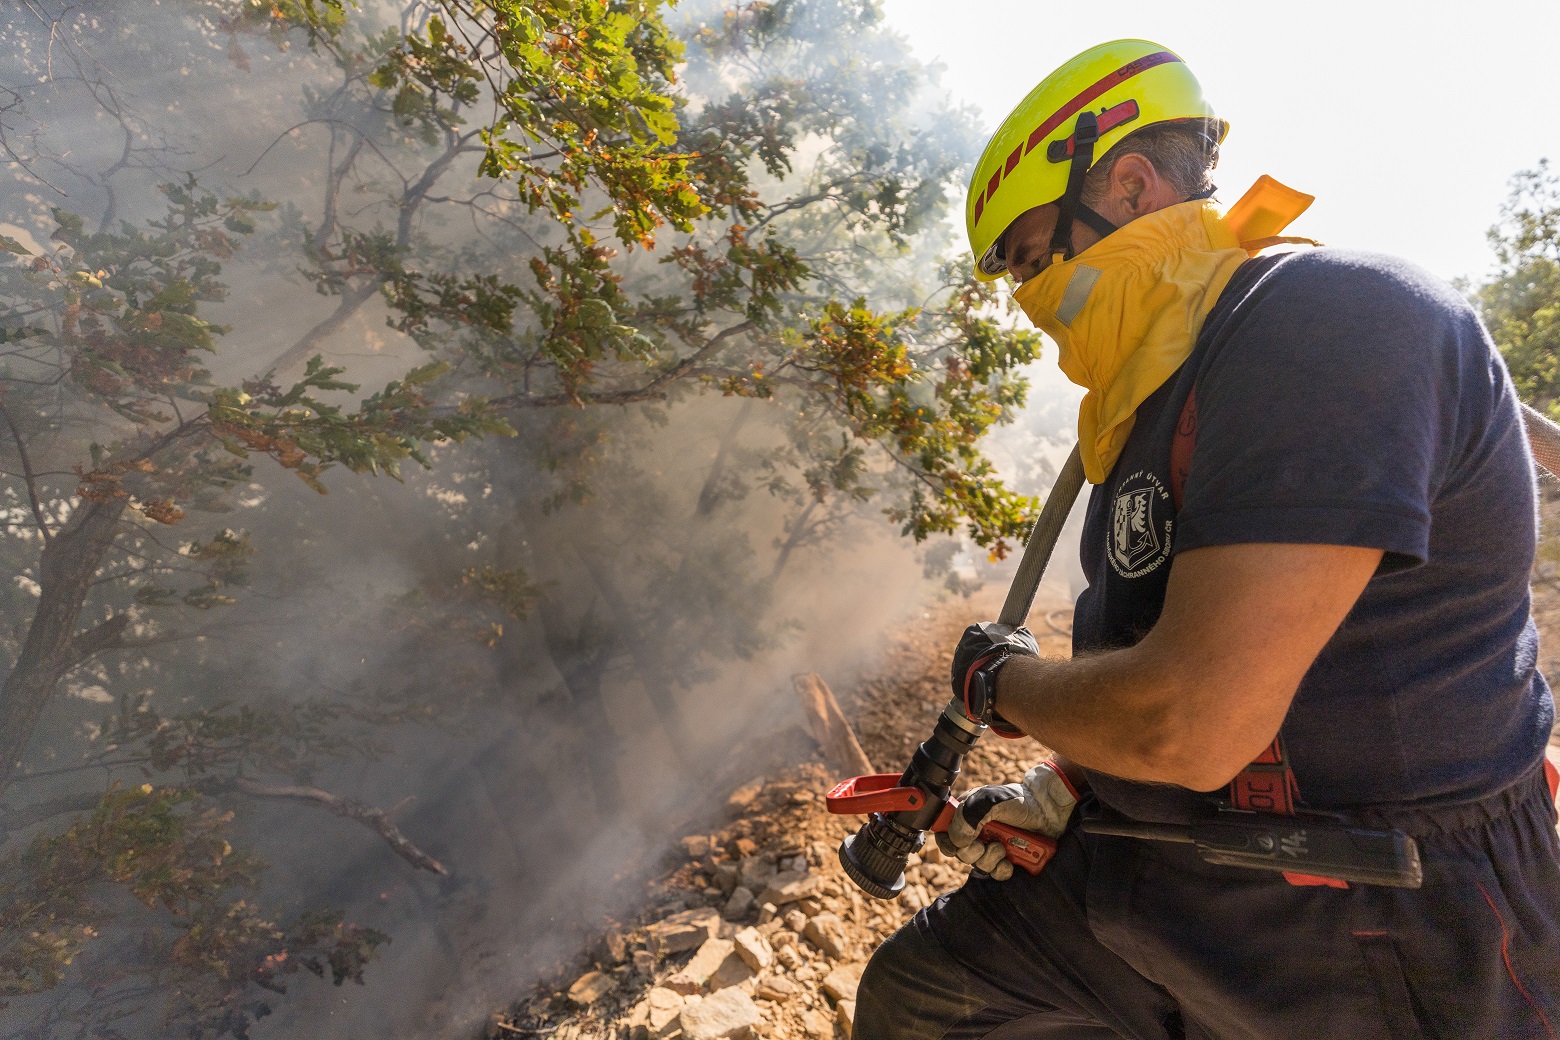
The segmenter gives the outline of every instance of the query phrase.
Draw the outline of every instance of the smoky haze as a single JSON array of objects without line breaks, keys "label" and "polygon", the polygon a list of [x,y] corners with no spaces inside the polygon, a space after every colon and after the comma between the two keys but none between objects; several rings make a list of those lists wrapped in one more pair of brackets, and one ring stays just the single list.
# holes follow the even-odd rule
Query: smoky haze
[{"label": "smoky haze", "polygon": [[[277,920],[325,906],[389,936],[357,987],[295,975],[250,1032],[253,1037],[469,1036],[614,914],[634,904],[671,837],[723,801],[726,790],[798,749],[789,676],[816,670],[841,689],[873,668],[885,632],[939,594],[948,562],[961,562],[942,538],[918,547],[882,518],[885,500],[810,495],[801,411],[784,398],[745,401],[696,388],[664,400],[619,407],[541,409],[513,417],[516,435],[433,447],[427,471],[408,464],[403,482],[331,470],[326,497],[261,459],[221,514],[194,513],[167,537],[171,544],[229,529],[248,533],[255,553],[232,604],[146,618],[167,644],[103,660],[69,675],[34,740],[28,766],[4,796],[12,808],[129,784],[169,782],[144,761],[117,762],[102,741],[106,717],[151,708],[167,716],[250,707],[277,723],[236,754],[243,775],[320,789],[386,810],[405,838],[449,869],[447,877],[417,869],[365,826],[294,798],[235,801],[237,841],[267,861],[253,899]],[[426,175],[440,149],[349,105],[334,63],[296,38],[285,50],[260,34],[230,33],[206,15],[222,4],[130,0],[79,7],[33,3],[0,19],[0,121],[12,162],[0,195],[0,231],[34,247],[49,240],[52,206],[82,215],[89,230],[143,223],[163,210],[156,186],[193,176],[218,194],[253,195],[278,204],[221,273],[229,295],[204,313],[229,328],[210,366],[219,385],[275,369],[284,386],[317,351],[365,390],[336,396],[348,403],[426,359],[423,347],[388,325],[378,292],[321,291],[303,254],[337,222],[395,233],[427,263],[478,265],[508,282],[525,283],[530,259],[560,237],[478,177],[475,148],[449,157],[408,212],[407,185]],[[163,1036],[161,992],[120,979],[141,948],[112,926],[54,989],[12,1001],[3,1033],[19,1036]],[[840,290],[888,309],[921,304],[952,237],[940,218],[893,251],[860,240],[832,245],[827,220],[795,225],[818,263],[835,262]],[[997,454],[1025,492],[1048,485],[1075,398],[1052,381]],[[365,4],[355,20],[405,30],[427,15],[423,5]],[[799,141],[791,173],[759,176],[767,190],[805,181],[826,140]],[[647,293],[667,283],[657,254],[636,254],[620,268]],[[906,64],[922,81],[902,118],[937,119],[935,78]],[[690,34],[720,11],[697,4],[677,10],[672,24]],[[21,607],[39,576],[21,567],[5,578]],[[3,836],[13,849],[39,832],[15,827]],[[896,60],[891,33],[868,56]],[[84,420],[79,446],[108,434]],[[707,102],[692,78],[690,112]]]}]

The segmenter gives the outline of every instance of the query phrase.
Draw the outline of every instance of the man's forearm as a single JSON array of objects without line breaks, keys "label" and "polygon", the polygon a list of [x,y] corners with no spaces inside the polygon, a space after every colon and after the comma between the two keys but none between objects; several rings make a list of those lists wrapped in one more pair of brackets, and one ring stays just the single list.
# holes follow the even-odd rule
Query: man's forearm
[{"label": "man's forearm", "polygon": [[1140,646],[1064,661],[1019,657],[1009,660],[999,675],[996,706],[1004,718],[1078,765],[1128,779],[1214,789],[1229,779],[1197,764],[1208,757],[1195,746],[1197,736],[1186,709],[1191,698],[1184,695],[1183,678],[1159,666]]}]

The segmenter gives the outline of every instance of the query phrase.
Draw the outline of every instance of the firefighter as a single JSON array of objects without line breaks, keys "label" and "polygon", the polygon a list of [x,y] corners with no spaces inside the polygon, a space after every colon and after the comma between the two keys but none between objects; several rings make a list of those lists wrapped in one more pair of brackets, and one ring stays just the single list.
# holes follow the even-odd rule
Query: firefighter
[{"label": "firefighter", "polygon": [[[1308,199],[1267,179],[1227,212],[1214,202],[1211,175],[1227,130],[1181,57],[1152,42],[1125,39],[1088,50],[1046,77],[1002,123],[976,167],[965,216],[980,279],[1011,276],[1023,311],[1059,345],[1062,371],[1086,389],[1077,426],[1090,497],[1080,553],[1089,584],[1076,603],[1072,660],[1041,660],[1028,632],[972,625],[954,652],[953,685],[971,717],[1056,750],[1018,783],[976,789],[955,813],[943,850],[984,871],[919,913],[872,957],[857,995],[856,1040],[1000,1038],[1555,1038],[1560,1027],[1560,858],[1548,741],[1555,708],[1538,662],[1528,580],[1535,550],[1536,480],[1509,375],[1475,313],[1453,288],[1395,257],[1321,248],[1269,248]],[[1424,882],[1415,890],[1206,864],[1190,846],[1083,833],[1079,820],[1098,813],[1157,824],[1190,824],[1222,810],[1310,815],[1403,831],[1418,843]],[[1434,176],[1433,154],[1385,161],[1372,147],[1373,128],[1406,99],[1391,97],[1340,120],[1328,148],[1363,174],[1376,164],[1386,206],[1394,177]],[[1057,856],[1037,875],[1012,871],[1000,848],[976,837],[993,820],[1057,837]],[[1449,126],[1440,147],[1477,147],[1479,126]]]}]

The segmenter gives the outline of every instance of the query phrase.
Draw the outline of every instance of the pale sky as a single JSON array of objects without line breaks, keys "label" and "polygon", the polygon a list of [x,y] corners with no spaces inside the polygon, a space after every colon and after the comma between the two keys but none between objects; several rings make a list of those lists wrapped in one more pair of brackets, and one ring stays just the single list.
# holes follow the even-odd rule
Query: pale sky
[{"label": "pale sky", "polygon": [[1290,230],[1334,245],[1397,253],[1444,277],[1484,275],[1493,261],[1484,237],[1506,195],[1509,176],[1547,156],[1560,161],[1560,1],[1488,0],[1461,3],[1313,0],[1298,5],[1228,0],[1115,0],[1111,4],[992,0],[882,0],[889,22],[908,37],[918,58],[945,64],[944,85],[956,99],[976,105],[990,129],[1050,70],[1086,47],[1124,36],[1149,39],[1179,53],[1196,73],[1216,111],[1233,124],[1216,176],[1222,200],[1230,204],[1263,172],[1318,198]]}]

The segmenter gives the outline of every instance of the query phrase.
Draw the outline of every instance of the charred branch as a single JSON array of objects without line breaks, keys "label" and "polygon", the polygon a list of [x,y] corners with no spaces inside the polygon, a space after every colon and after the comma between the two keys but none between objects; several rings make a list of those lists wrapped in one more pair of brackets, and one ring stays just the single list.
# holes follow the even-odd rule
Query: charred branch
[{"label": "charred branch", "polygon": [[384,811],[353,799],[338,796],[318,788],[288,785],[272,786],[241,778],[234,782],[235,789],[245,794],[256,797],[301,800],[316,803],[336,815],[356,821],[379,835],[395,854],[416,867],[446,877],[449,872],[438,860],[424,852],[404,836]]}]

